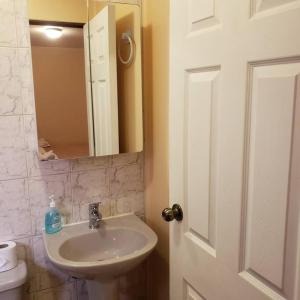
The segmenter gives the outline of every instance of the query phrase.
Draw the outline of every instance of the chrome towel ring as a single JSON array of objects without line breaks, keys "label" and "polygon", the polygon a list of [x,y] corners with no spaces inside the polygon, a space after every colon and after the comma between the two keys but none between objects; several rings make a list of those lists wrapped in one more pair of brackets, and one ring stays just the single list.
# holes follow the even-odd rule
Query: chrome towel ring
[{"label": "chrome towel ring", "polygon": [[[122,33],[121,38],[118,49],[118,56],[121,63],[125,65],[129,65],[133,62],[134,56],[134,49],[135,47],[134,42],[132,38],[132,34],[129,30],[129,32],[126,32]],[[126,59],[123,58],[121,54],[121,47],[122,41],[129,44],[130,49],[129,53],[129,57]]]}]

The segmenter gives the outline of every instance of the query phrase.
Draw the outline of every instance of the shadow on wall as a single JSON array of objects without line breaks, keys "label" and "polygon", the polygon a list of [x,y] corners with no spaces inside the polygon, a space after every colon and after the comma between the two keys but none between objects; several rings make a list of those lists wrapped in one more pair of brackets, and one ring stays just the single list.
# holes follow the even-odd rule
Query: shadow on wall
[{"label": "shadow on wall", "polygon": [[[130,152],[134,151],[132,144],[133,145],[137,145],[136,134],[135,135],[137,125],[135,121],[136,109],[136,101],[134,92],[136,88],[135,75],[135,60],[131,65],[127,66],[122,64],[118,58],[117,62],[118,74],[118,98],[119,122],[120,152]],[[134,20],[134,15],[135,14],[131,13],[118,20],[116,25],[117,29],[117,47],[120,47],[119,42],[121,41],[121,37],[122,33],[127,31],[130,29],[132,33],[135,27]],[[122,57],[128,57],[127,51],[123,51]],[[121,47],[123,49],[126,47]]]},{"label": "shadow on wall", "polygon": [[153,174],[153,164],[149,161],[153,155],[153,66],[152,62],[153,60],[152,49],[153,45],[152,38],[152,26],[143,27],[143,47],[142,51],[143,55],[143,99],[144,114],[143,116],[145,135],[145,154],[149,160],[145,161],[145,164],[147,164],[146,173],[147,171],[147,176],[152,182]]},{"label": "shadow on wall", "polygon": [[120,147],[120,152],[132,153],[133,152],[139,152],[143,150],[142,97],[142,83],[141,48],[141,14],[139,6],[135,5],[120,5],[116,7],[116,21],[117,43],[117,49],[119,50],[124,61],[130,56],[130,44],[121,38],[123,33],[130,32],[134,43],[134,60],[129,64],[124,64],[118,59],[117,67],[118,69],[118,87],[119,125]]},{"label": "shadow on wall", "polygon": [[[156,248],[148,260],[147,291],[149,300],[169,300],[169,228],[168,224],[163,221],[161,217],[161,212],[168,201],[167,197],[165,203],[161,202],[157,195],[164,197],[168,188],[168,182],[165,182],[166,179],[163,174],[158,174],[161,169],[166,167],[167,163],[163,160],[159,167],[157,158],[164,157],[168,141],[168,136],[164,137],[162,145],[160,142],[162,136],[158,139],[157,134],[159,130],[159,126],[165,126],[167,123],[165,116],[161,115],[160,106],[164,107],[168,104],[168,99],[154,96],[154,88],[161,95],[158,89],[160,84],[167,84],[167,82],[159,82],[159,76],[155,76],[153,71],[155,58],[153,51],[153,27],[151,25],[143,27],[143,74],[144,110],[145,146],[145,167],[146,221],[149,226],[157,233],[159,242]],[[168,68],[168,63],[165,62],[161,67]],[[160,183],[160,178],[156,178],[157,175],[161,175],[163,180]]]}]

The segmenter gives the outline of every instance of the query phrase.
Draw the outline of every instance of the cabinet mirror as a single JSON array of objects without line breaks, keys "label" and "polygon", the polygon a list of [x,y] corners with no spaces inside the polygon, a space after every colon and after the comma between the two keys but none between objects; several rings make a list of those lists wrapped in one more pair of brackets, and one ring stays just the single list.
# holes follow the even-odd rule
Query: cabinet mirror
[{"label": "cabinet mirror", "polygon": [[81,157],[114,155],[119,153],[140,152],[143,148],[142,89],[141,44],[141,13],[139,5],[106,1],[87,0],[28,0],[32,59],[38,138],[38,152],[40,160],[65,159],[72,159]]}]

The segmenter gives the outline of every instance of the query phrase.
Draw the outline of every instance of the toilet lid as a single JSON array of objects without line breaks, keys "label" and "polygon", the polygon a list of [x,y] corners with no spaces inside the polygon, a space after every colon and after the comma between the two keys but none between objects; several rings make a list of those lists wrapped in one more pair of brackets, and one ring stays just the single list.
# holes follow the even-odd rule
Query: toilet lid
[{"label": "toilet lid", "polygon": [[11,289],[16,288],[24,284],[26,280],[27,272],[27,270],[25,262],[19,259],[18,264],[15,268],[14,268],[10,270],[3,272],[0,273],[0,292],[6,291]]}]

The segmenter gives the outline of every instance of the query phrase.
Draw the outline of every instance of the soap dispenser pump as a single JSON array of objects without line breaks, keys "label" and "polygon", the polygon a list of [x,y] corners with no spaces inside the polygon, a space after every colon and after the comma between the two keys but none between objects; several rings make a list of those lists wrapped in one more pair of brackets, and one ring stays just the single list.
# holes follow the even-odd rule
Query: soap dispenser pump
[{"label": "soap dispenser pump", "polygon": [[50,195],[52,196],[49,196],[50,204],[50,208],[47,212],[45,216],[45,229],[46,233],[51,234],[59,232],[62,228],[61,221],[61,215],[55,204],[54,195]]}]

